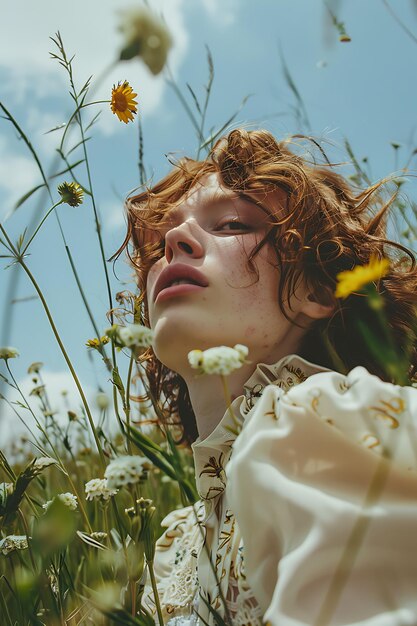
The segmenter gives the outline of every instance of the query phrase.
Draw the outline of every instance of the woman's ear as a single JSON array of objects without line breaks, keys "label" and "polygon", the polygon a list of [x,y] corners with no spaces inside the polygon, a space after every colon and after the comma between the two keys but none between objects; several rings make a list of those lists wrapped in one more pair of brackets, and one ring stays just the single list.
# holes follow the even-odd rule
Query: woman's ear
[{"label": "woman's ear", "polygon": [[316,320],[320,319],[329,318],[333,313],[336,307],[335,303],[330,301],[330,299],[327,293],[323,293],[324,297],[323,299],[329,301],[327,304],[319,301],[317,297],[314,293],[311,292],[306,295],[301,311],[303,313],[309,317]]}]

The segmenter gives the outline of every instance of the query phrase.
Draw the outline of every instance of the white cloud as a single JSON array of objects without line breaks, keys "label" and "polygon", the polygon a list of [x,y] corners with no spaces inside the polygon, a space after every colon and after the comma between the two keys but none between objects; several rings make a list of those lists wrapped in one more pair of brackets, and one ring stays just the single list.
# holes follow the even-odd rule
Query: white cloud
[{"label": "white cloud", "polygon": [[[50,372],[42,370],[43,378],[51,408],[55,413],[54,418],[64,429],[68,423],[68,409],[81,415],[81,399],[72,377],[68,372]],[[0,425],[0,437],[3,445],[17,439],[19,435],[30,433],[19,419],[13,409],[8,406],[6,402],[0,400],[1,404],[0,411],[2,418]],[[18,384],[30,406],[40,422],[44,424],[44,418],[42,414],[41,405],[38,397],[29,395],[36,385],[32,380],[32,376],[29,375],[19,381]],[[31,429],[37,437],[42,436],[31,413],[17,405],[13,405],[24,421]],[[83,384],[83,389],[95,420],[97,423],[99,416],[99,412],[94,403],[96,392],[93,388]],[[5,386],[3,392],[9,402],[23,401],[17,391]],[[61,392],[65,390],[67,393],[66,397]]]},{"label": "white cloud", "polygon": [[232,24],[236,21],[236,16],[238,9],[238,0],[203,0],[203,5],[210,17],[222,26],[228,26]]},{"label": "white cloud", "polygon": [[0,163],[7,164],[7,167],[0,167],[0,219],[2,222],[10,212],[18,199],[29,190],[42,182],[38,169],[32,157],[15,154],[4,137],[0,137]]}]

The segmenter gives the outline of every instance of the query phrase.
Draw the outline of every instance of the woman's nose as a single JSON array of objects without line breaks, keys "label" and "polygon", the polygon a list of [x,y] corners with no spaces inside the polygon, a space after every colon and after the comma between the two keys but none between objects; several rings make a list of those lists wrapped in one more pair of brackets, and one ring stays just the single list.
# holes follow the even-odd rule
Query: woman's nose
[{"label": "woman's nose", "polygon": [[204,248],[200,237],[192,230],[198,228],[196,224],[192,225],[186,221],[168,231],[165,236],[165,256],[168,262],[169,263],[177,257],[185,256],[189,256],[193,258],[200,258],[204,253]]}]

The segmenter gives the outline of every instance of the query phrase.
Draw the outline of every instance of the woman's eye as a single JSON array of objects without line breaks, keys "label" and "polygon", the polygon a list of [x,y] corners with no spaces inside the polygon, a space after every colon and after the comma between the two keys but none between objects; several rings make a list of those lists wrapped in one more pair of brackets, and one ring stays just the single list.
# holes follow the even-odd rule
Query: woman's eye
[{"label": "woman's eye", "polygon": [[249,230],[250,228],[251,227],[244,223],[237,220],[232,220],[225,222],[216,228],[218,229],[216,230],[224,230],[226,226],[232,225],[232,229],[225,229],[228,230]]}]

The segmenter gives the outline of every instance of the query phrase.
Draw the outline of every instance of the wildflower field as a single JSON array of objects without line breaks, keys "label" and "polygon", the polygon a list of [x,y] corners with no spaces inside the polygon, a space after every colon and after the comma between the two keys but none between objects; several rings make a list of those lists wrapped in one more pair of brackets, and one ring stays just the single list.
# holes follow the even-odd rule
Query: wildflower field
[{"label": "wildflower field", "polygon": [[[291,24],[298,36],[302,67],[313,76],[315,86],[306,103],[303,84],[292,71],[296,64],[278,35],[287,10],[284,2],[260,4],[258,9],[244,3],[197,2],[194,8],[150,0],[125,7],[120,16],[106,4],[119,44],[94,75],[77,74],[77,33],[65,37],[58,17],[49,39],[51,74],[59,74],[60,93],[53,113],[43,119],[42,131],[34,129],[27,112],[26,76],[0,95],[1,160],[0,187],[1,332],[0,360],[0,626],[146,625],[163,624],[156,593],[157,615],[153,616],[141,605],[145,584],[155,589],[153,569],[155,542],[162,532],[160,521],[171,511],[197,502],[192,453],[186,444],[178,445],[179,425],[170,425],[165,405],[153,397],[146,378],[144,356],[152,344],[152,331],[143,325],[133,271],[123,259],[110,261],[125,238],[123,200],[135,190],[161,178],[180,151],[204,160],[217,138],[237,126],[270,128],[277,136],[286,134],[323,135],[324,150],[337,160],[354,185],[367,186],[386,177],[386,197],[395,196],[391,236],[414,251],[417,229],[414,177],[417,145],[411,108],[397,109],[388,129],[367,121],[354,84],[361,79],[362,58],[355,50],[355,34],[361,54],[368,50],[362,17],[349,13],[344,2],[316,2],[314,35],[322,47],[320,56],[301,2],[290,11]],[[374,258],[366,265],[340,275],[336,295],[341,300],[358,291],[366,297],[374,324],[360,330],[379,364],[398,384],[409,384],[407,354],[399,354],[386,323],[384,304],[373,285],[388,272],[388,260]],[[188,359],[199,375],[222,376],[226,410],[230,402],[226,376],[250,357],[244,344],[203,351],[197,344]],[[407,68],[412,68],[417,42],[405,21],[410,15],[393,13],[394,3],[371,2],[364,19],[370,31],[374,19],[381,20],[383,32],[402,41],[401,55],[410,47]],[[395,70],[382,72],[380,64],[361,99],[373,93],[372,107],[377,107],[376,85],[386,80],[384,95],[404,101],[402,84],[391,85]],[[331,112],[343,102],[356,112],[346,125]],[[336,62],[341,56],[354,69],[345,83]],[[35,173],[19,181],[19,166],[28,160]],[[375,149],[376,173],[366,150],[377,137],[380,142]],[[261,41],[267,23],[275,25],[265,50]],[[89,33],[91,48],[99,47],[99,30]],[[324,120],[341,129],[335,140]],[[181,68],[182,59],[195,56],[195,65]],[[259,20],[252,33],[246,10]],[[331,79],[322,78],[328,64],[335,69]],[[242,70],[238,87],[232,77],[237,66]],[[201,30],[187,32],[186,18]],[[314,64],[304,65],[314,49]],[[403,60],[390,48],[395,64]],[[265,89],[257,100],[253,87]],[[417,34],[417,15],[410,27]],[[41,96],[38,107],[46,106]]]}]

